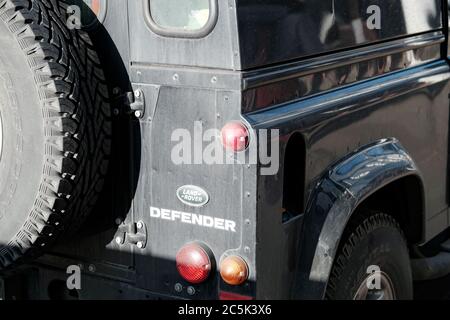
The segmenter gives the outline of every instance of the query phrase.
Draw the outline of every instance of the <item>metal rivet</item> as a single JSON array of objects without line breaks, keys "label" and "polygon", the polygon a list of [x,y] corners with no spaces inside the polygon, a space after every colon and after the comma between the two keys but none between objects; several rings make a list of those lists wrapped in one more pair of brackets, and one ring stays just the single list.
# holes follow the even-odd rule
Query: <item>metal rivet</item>
[{"label": "metal rivet", "polygon": [[218,80],[216,76],[213,76],[211,79],[212,84],[213,83],[216,83],[217,81]]},{"label": "metal rivet", "polygon": [[142,229],[144,226],[143,222],[142,221],[138,221],[140,222],[137,222],[137,227],[138,229]]},{"label": "metal rivet", "polygon": [[120,225],[122,223],[122,219],[120,218],[116,218],[115,223],[117,224],[115,225]]},{"label": "metal rivet", "polygon": [[138,99],[141,95],[141,91],[138,89],[134,91],[135,98],[136,96]]},{"label": "metal rivet", "polygon": [[142,241],[138,241],[140,242],[136,242],[138,243],[136,244],[139,249],[142,249],[144,247],[144,243]]},{"label": "metal rivet", "polygon": [[187,288],[187,293],[192,296],[193,295],[195,295],[196,291],[194,287],[190,286]]},{"label": "metal rivet", "polygon": [[176,81],[180,80],[179,79],[179,75],[178,74],[174,74],[173,76],[173,80]]},{"label": "metal rivet", "polygon": [[123,238],[119,236],[118,237],[117,236],[115,240],[116,242],[116,243],[120,245],[123,244]]},{"label": "metal rivet", "polygon": [[114,116],[118,116],[120,112],[119,113],[119,109],[115,108],[113,110],[113,114]]},{"label": "metal rivet", "polygon": [[96,271],[96,267],[92,264],[91,263],[88,267],[89,272],[95,273],[94,272]]},{"label": "metal rivet", "polygon": [[182,292],[183,288],[183,287],[180,283],[176,283],[174,287],[174,290],[179,293]]},{"label": "metal rivet", "polygon": [[134,114],[136,118],[141,118],[142,116],[142,112],[138,110],[134,112]]}]

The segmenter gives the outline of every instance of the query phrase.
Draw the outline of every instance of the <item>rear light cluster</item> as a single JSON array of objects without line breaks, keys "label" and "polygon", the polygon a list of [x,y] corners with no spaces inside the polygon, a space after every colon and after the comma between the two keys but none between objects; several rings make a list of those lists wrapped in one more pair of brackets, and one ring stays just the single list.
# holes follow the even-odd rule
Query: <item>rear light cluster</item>
[{"label": "rear light cluster", "polygon": [[[176,263],[177,269],[182,278],[188,282],[194,284],[199,284],[206,281],[214,268],[214,263],[209,249],[204,245],[196,243],[189,243],[180,249],[176,256]],[[220,274],[224,282],[230,285],[237,286],[242,284],[248,280],[249,274],[248,266],[244,259],[235,255],[224,258],[220,265]]]},{"label": "rear light cluster", "polygon": [[248,148],[250,140],[250,134],[247,128],[242,122],[238,121],[234,121],[227,124],[222,128],[221,133],[222,143],[224,147],[228,150],[235,152],[240,152],[245,150]]}]

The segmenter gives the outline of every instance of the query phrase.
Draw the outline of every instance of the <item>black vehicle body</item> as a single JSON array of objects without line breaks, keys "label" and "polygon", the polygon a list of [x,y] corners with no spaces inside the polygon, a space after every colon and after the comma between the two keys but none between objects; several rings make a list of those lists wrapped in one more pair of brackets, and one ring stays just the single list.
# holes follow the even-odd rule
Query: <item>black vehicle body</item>
[{"label": "black vehicle body", "polygon": [[[168,298],[217,299],[222,291],[260,299],[323,299],[331,269],[347,224],[359,207],[368,206],[391,212],[400,223],[411,248],[431,257],[437,253],[433,243],[446,239],[450,220],[448,189],[450,68],[448,60],[447,4],[439,0],[402,1],[268,0],[211,0],[218,11],[210,30],[197,34],[158,34],[149,21],[147,0],[108,0],[102,23],[91,27],[99,54],[107,67],[106,74],[117,111],[114,123],[112,162],[105,190],[95,212],[75,239],[56,248],[4,281],[7,298],[13,295],[39,299],[72,297],[64,290],[68,265],[82,265],[82,288],[75,296],[84,299],[98,298],[139,299]],[[253,130],[278,129],[280,169],[273,175],[261,175],[262,164],[206,165],[175,165],[170,160],[172,146],[171,133],[179,127],[195,132],[194,123],[199,120],[205,128],[221,128],[228,122],[240,119]],[[211,248],[217,264],[224,255],[235,253],[245,258],[251,271],[249,280],[244,286],[234,287],[225,284],[216,272],[205,284],[190,285],[181,278],[176,269],[174,260],[178,249],[192,241],[199,241]],[[236,233],[189,224],[152,218],[149,211],[152,206],[235,221]],[[195,185],[207,190],[211,198],[207,206],[196,208],[188,207],[177,199],[176,192],[181,185]],[[366,10],[371,4],[381,7],[381,30],[363,27],[363,34],[357,34],[353,22],[358,21],[364,25],[371,14]],[[137,248],[136,242],[116,243],[116,237],[132,234],[145,242],[144,248]],[[141,92],[130,105],[126,103],[128,92]],[[144,222],[145,232],[134,231],[136,222]],[[182,285],[181,293],[174,289],[178,283]]]}]

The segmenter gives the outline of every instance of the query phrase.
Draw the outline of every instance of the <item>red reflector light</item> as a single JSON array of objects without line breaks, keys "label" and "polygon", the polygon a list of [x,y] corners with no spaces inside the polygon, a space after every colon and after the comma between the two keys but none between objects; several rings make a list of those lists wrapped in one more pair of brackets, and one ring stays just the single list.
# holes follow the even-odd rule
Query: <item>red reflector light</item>
[{"label": "red reflector light", "polygon": [[176,261],[177,269],[181,276],[187,281],[193,284],[198,284],[203,282],[209,277],[212,267],[211,259],[205,249],[198,244],[192,243],[193,244],[188,244],[181,248],[176,257]]},{"label": "red reflector light", "polygon": [[249,132],[246,126],[240,122],[234,121],[225,125],[222,129],[221,133],[222,139],[222,143],[224,147],[235,152],[243,151],[248,148],[249,142]]},{"label": "red reflector light", "polygon": [[247,296],[242,295],[234,293],[222,291],[220,291],[219,294],[219,300],[253,300],[253,297]]},{"label": "red reflector light", "polygon": [[92,0],[91,9],[97,16],[99,15],[101,8],[101,0]]}]

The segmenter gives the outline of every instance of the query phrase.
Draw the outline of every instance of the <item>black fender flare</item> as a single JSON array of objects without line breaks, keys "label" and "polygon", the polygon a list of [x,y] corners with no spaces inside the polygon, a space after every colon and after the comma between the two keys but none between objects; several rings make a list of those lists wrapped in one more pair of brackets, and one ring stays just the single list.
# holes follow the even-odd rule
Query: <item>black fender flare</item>
[{"label": "black fender flare", "polygon": [[385,139],[363,148],[335,165],[318,181],[306,209],[302,230],[299,240],[300,253],[293,290],[293,297],[297,299],[324,299],[328,280],[338,248],[341,237],[353,213],[360,203],[376,191],[393,182],[407,176],[416,175],[422,183],[420,172],[414,162],[402,145],[395,139]]}]

